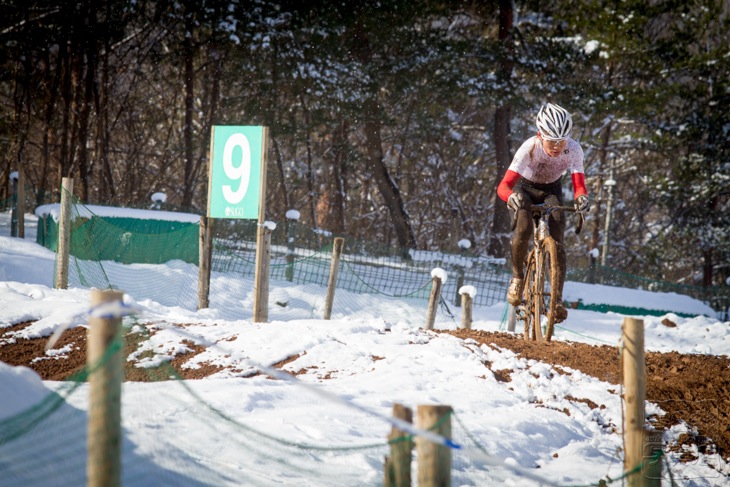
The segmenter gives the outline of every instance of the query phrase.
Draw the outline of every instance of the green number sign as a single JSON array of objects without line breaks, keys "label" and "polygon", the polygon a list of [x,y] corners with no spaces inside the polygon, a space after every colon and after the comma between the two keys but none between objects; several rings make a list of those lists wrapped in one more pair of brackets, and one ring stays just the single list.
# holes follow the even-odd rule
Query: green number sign
[{"label": "green number sign", "polygon": [[266,162],[264,157],[265,127],[257,126],[213,126],[211,136],[211,145],[209,173],[208,204],[208,216],[214,218],[245,219],[256,219],[259,215],[260,188],[262,179],[262,164]]}]

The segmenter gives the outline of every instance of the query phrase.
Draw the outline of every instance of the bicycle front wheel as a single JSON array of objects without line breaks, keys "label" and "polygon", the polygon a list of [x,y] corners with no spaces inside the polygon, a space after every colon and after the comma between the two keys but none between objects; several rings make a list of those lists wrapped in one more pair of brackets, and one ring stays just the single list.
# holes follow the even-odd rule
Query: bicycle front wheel
[{"label": "bicycle front wheel", "polygon": [[542,243],[542,264],[538,286],[541,299],[538,299],[538,306],[540,306],[539,314],[546,317],[546,324],[545,337],[546,341],[550,341],[554,332],[556,308],[558,304],[558,296],[559,290],[557,286],[559,275],[557,242],[551,237],[546,237]]},{"label": "bicycle front wheel", "polygon": [[525,268],[525,278],[523,290],[522,311],[522,317],[524,321],[524,336],[525,340],[534,340],[538,339],[540,331],[537,329],[540,325],[540,320],[539,315],[535,318],[535,304],[538,298],[538,289],[537,284],[539,269],[537,259],[537,252],[533,249],[528,256]]}]

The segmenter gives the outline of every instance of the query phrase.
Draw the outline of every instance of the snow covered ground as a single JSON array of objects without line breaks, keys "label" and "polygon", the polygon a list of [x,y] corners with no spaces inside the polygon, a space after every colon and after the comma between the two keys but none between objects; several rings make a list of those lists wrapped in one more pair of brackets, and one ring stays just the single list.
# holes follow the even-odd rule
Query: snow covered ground
[{"label": "snow covered ground", "polygon": [[[352,295],[358,306],[347,318],[328,321],[316,319],[252,323],[250,308],[191,311],[143,300],[133,304],[136,314],[125,318],[126,326],[155,332],[146,344],[148,365],[154,365],[195,344],[208,347],[186,366],[195,367],[204,362],[226,368],[204,380],[123,384],[124,485],[160,485],[155,475],[137,475],[140,469],[174,471],[176,485],[382,485],[382,462],[394,402],[411,407],[433,404],[450,405],[454,411],[454,439],[452,485],[546,485],[587,484],[622,476],[622,405],[617,387],[575,371],[559,374],[551,365],[521,358],[509,351],[423,330],[419,326],[427,304],[401,303],[374,295]],[[61,326],[84,326],[89,305],[89,289],[52,290],[54,254],[36,244],[30,230],[24,240],[11,238],[0,220],[0,329],[23,321],[36,321],[22,332],[23,337],[48,337]],[[605,299],[668,300],[697,316],[685,319],[675,315],[644,316],[646,350],[730,355],[730,325],[702,315],[703,304],[682,296],[572,283],[566,283],[566,293],[587,303],[598,293]],[[30,369],[0,364],[0,421],[28,408],[53,391],[66,391],[67,383],[40,380]],[[619,344],[623,314],[574,310],[557,331],[555,339],[600,344]],[[728,485],[729,464],[717,455],[700,455],[696,462],[681,463],[675,453],[667,456],[673,477],[686,485],[711,486]],[[474,310],[473,329],[495,331],[502,329],[503,304]],[[67,414],[83,418],[88,407],[88,390],[85,383],[66,398]],[[18,469],[12,476],[0,475],[0,485],[41,485],[35,471]],[[299,375],[272,380],[264,375],[244,379],[257,369],[274,375],[270,365],[292,358],[282,369]],[[289,442],[267,449],[263,442],[242,439],[249,429]],[[289,294],[306,304],[308,289],[277,283]],[[338,453],[308,449],[305,455],[289,444],[343,447]],[[489,370],[510,370],[512,382],[499,382]],[[82,431],[65,430],[68,443],[86,441]],[[383,442],[383,449],[349,451],[344,448]],[[682,424],[665,433],[665,441],[671,441],[685,431]],[[43,477],[43,485],[68,485],[61,477]],[[34,455],[55,455],[40,440]],[[454,321],[435,324],[440,329],[456,329]],[[647,412],[661,414],[659,405],[647,404]],[[660,322],[669,317],[678,326],[669,329]],[[165,266],[158,266],[161,286],[166,278]],[[217,293],[231,288],[212,284]],[[225,439],[235,439],[237,446],[226,445]],[[189,474],[191,462],[198,470]],[[602,407],[589,408],[589,401]]]}]

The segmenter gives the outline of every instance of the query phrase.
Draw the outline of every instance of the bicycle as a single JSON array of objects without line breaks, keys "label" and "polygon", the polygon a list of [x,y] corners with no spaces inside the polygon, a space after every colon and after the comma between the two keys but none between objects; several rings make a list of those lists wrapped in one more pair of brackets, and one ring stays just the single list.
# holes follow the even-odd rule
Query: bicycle
[{"label": "bicycle", "polygon": [[[544,204],[532,204],[532,216],[534,225],[533,236],[533,247],[526,258],[524,287],[521,304],[516,307],[515,311],[517,319],[524,321],[524,336],[526,340],[551,341],[554,329],[558,290],[550,285],[558,279],[559,268],[557,258],[558,252],[557,243],[549,233],[548,220],[551,214],[556,211],[576,213],[579,217],[575,232],[580,233],[584,220],[584,212],[575,207]],[[545,321],[545,335],[542,334],[543,317]],[[516,223],[516,215],[512,222],[513,231]]]}]

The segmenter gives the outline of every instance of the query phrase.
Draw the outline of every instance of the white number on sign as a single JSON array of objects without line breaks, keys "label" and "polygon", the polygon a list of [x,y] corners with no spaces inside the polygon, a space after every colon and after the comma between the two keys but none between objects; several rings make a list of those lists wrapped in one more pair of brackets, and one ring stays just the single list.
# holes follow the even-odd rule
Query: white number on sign
[{"label": "white number on sign", "polygon": [[[222,190],[226,201],[231,204],[237,204],[242,201],[247,191],[250,179],[251,161],[250,146],[247,138],[243,134],[237,133],[230,136],[226,142],[223,154],[223,165],[226,176],[231,180],[239,182],[238,188],[234,190],[232,185],[223,185]],[[240,147],[242,152],[240,164],[236,167],[232,159],[233,152],[236,147]]]}]

